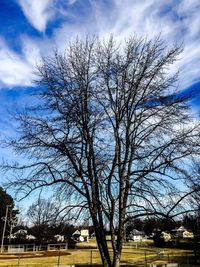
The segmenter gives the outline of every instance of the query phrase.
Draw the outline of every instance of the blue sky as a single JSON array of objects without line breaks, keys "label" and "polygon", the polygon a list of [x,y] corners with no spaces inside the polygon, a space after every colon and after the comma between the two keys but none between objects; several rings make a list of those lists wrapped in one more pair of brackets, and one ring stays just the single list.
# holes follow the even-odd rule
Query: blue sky
[{"label": "blue sky", "polygon": [[[184,44],[184,50],[179,61],[173,66],[173,70],[180,70],[180,76],[179,86],[181,90],[193,89],[194,95],[199,93],[200,79],[200,0],[79,0],[0,0],[0,99],[1,103],[0,108],[0,138],[15,135],[15,127],[14,123],[10,121],[9,112],[30,102],[29,94],[34,86],[34,73],[36,64],[40,62],[41,56],[47,56],[56,47],[61,51],[66,48],[67,43],[78,35],[83,37],[89,34],[97,34],[101,37],[108,37],[112,32],[118,41],[122,40],[131,34],[135,34],[152,38],[161,33],[165,42],[170,46],[176,42]],[[14,158],[14,155],[8,150],[2,149],[0,153],[0,158],[4,157],[6,159]],[[198,97],[192,104],[194,112],[200,113]]]},{"label": "blue sky", "polygon": [[135,33],[140,36],[144,36],[153,37],[160,33],[165,41],[170,45],[176,42],[183,42],[185,48],[180,61],[173,67],[180,70],[180,87],[185,88],[199,81],[200,77],[199,71],[200,65],[200,0],[145,0],[141,1],[137,0],[0,0],[0,85],[1,89],[23,90],[24,87],[33,86],[34,75],[33,73],[36,63],[40,61],[40,57],[48,55],[56,47],[62,50],[66,47],[68,41],[79,35],[84,36],[88,34],[97,34],[100,36],[109,36],[111,32],[119,40]]}]

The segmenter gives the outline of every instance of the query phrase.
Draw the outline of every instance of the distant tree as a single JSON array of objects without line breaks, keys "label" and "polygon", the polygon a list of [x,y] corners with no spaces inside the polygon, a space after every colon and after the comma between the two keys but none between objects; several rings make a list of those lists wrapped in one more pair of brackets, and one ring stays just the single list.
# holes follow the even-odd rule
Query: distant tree
[{"label": "distant tree", "polygon": [[200,240],[200,214],[198,212],[194,213],[190,214],[190,213],[183,217],[182,225],[187,229],[192,231],[194,233],[195,237],[195,238]]},{"label": "distant tree", "polygon": [[154,232],[155,231],[159,229],[161,231],[170,231],[173,229],[175,229],[178,224],[176,221],[169,218],[149,217],[151,218],[146,218],[142,220],[138,218],[137,219],[129,220],[127,224],[126,225],[126,234],[132,233],[130,232],[134,229],[135,229],[139,231],[144,231],[146,235],[152,235]]},{"label": "distant tree", "polygon": [[200,164],[199,157],[195,157],[194,159],[193,157],[193,169],[192,167],[193,172],[192,175],[189,180],[189,187],[193,190],[193,194],[191,196],[187,205],[190,205],[194,211],[194,212],[186,214],[187,215],[183,217],[183,224],[187,227],[191,229],[194,233],[197,239],[200,240]]},{"label": "distant tree", "polygon": [[39,198],[37,201],[30,206],[27,212],[27,216],[30,224],[32,224],[31,229],[31,234],[32,234],[36,237],[40,244],[43,241],[45,241],[52,238],[52,231],[51,231],[56,223],[56,220],[58,215],[59,209],[58,204],[54,203],[49,200]]},{"label": "distant tree", "polygon": [[192,230],[196,235],[197,230],[196,232],[197,229],[196,228],[197,224],[196,226],[197,219],[195,215],[196,214],[188,214],[183,217],[182,225],[187,229]]},{"label": "distant tree", "polygon": [[64,235],[67,240],[69,240],[72,236],[72,235],[75,231],[75,226],[67,222],[63,221],[57,220],[56,224],[51,224],[53,225],[49,226],[49,229],[52,234],[52,236],[60,234],[58,235]]},{"label": "distant tree", "polygon": [[154,245],[157,247],[161,247],[165,246],[165,241],[163,236],[162,235],[161,231],[157,231],[157,233],[156,231],[153,237],[154,243]]},{"label": "distant tree", "polygon": [[[20,138],[7,143],[18,153],[26,155],[29,161],[22,165],[4,165],[4,169],[20,171],[20,178],[10,183],[27,194],[36,189],[47,186],[56,186],[59,193],[66,197],[66,213],[71,212],[73,218],[77,217],[83,212],[89,215],[94,227],[103,266],[119,267],[124,237],[124,226],[128,219],[143,218],[153,216],[173,217],[183,212],[186,205],[181,205],[182,201],[188,196],[189,192],[180,192],[176,186],[182,181],[188,178],[188,170],[186,165],[191,155],[199,154],[199,124],[193,121],[188,107],[187,98],[178,92],[176,84],[177,76],[169,72],[170,67],[176,60],[182,49],[177,46],[167,49],[164,43],[157,38],[153,41],[144,40],[133,37],[118,45],[112,37],[108,42],[95,39],[83,41],[77,40],[69,45],[68,49],[62,54],[57,52],[51,57],[46,58],[38,68],[38,73],[37,104],[18,115]],[[105,225],[109,226],[112,239],[113,257],[109,252],[106,239]]]},{"label": "distant tree", "polygon": [[12,197],[1,187],[0,188],[0,238],[2,235],[5,222],[6,210],[7,208],[7,217],[5,233],[5,242],[7,242],[7,238],[10,234],[11,227],[12,221],[16,219],[16,215],[18,214],[18,210],[15,210],[14,207],[14,201]]},{"label": "distant tree", "polygon": [[177,226],[177,222],[175,221],[170,218],[159,218],[157,224],[158,228],[162,230],[163,231],[170,231],[176,228]]},{"label": "distant tree", "polygon": [[128,222],[126,225],[126,236],[129,236],[134,229],[139,230],[137,231],[142,231],[143,229],[143,221],[141,219],[137,218],[138,219],[134,219],[129,221]]},{"label": "distant tree", "polygon": [[143,229],[145,233],[145,234],[149,236],[153,234],[154,230],[159,229],[158,221],[157,218],[151,217],[150,218],[146,218],[144,221],[143,225]]}]

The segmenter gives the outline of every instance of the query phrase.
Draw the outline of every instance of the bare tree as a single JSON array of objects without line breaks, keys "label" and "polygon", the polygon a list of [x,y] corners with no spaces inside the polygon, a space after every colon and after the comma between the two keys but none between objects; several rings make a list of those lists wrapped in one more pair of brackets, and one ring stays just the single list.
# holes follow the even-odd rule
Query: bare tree
[{"label": "bare tree", "polygon": [[[27,195],[34,190],[42,187],[57,186],[59,193],[65,195],[67,202],[65,213],[71,212],[72,216],[79,216],[83,212],[87,211],[94,226],[96,238],[101,256],[103,266],[119,266],[124,237],[124,228],[127,218],[141,218],[146,216],[157,215],[168,217],[173,217],[181,212],[181,203],[189,195],[179,191],[176,185],[188,177],[185,161],[192,155],[199,153],[199,127],[190,116],[186,97],[179,94],[176,88],[177,74],[170,74],[169,69],[181,52],[181,48],[176,46],[168,50],[159,38],[153,41],[144,40],[133,37],[119,45],[111,38],[107,42],[89,38],[85,41],[77,40],[69,45],[65,53],[61,54],[56,51],[52,57],[44,59],[42,64],[38,68],[38,81],[39,87],[37,95],[40,102],[37,106],[28,109],[22,114],[18,115],[20,136],[17,140],[9,142],[16,152],[27,156],[30,162],[23,165],[7,166],[9,170],[20,170],[20,179],[9,182]],[[108,225],[111,233],[113,255],[112,259],[109,252],[105,234],[105,225]]]},{"label": "bare tree", "polygon": [[51,225],[55,225],[56,221],[58,218],[59,211],[59,207],[58,204],[49,200],[38,198],[38,200],[30,206],[27,212],[28,220],[32,227],[31,228],[33,233],[37,238],[37,239],[40,243],[45,239],[50,239],[50,235],[48,238],[48,232],[49,228]]},{"label": "bare tree", "polygon": [[185,216],[185,220],[193,224],[193,230],[196,236],[196,239],[200,240],[200,166],[199,157],[196,157],[192,159],[192,175],[189,180],[188,183],[188,185],[191,189],[193,193],[191,194],[190,199],[190,205],[194,211],[195,212],[190,213]]},{"label": "bare tree", "polygon": [[48,224],[55,223],[59,210],[58,206],[54,203],[53,203],[49,200],[39,198],[36,202],[31,205],[28,210],[27,213],[29,220],[29,222],[35,225]]}]

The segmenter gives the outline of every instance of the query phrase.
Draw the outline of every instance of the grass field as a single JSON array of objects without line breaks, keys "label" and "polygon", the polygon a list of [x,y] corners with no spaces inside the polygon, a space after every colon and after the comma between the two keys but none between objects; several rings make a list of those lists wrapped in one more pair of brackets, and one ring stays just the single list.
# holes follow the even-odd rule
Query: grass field
[{"label": "grass field", "polygon": [[[42,257],[41,254],[43,253],[33,253],[33,258],[27,257],[25,253],[19,255],[19,258],[13,259],[13,257],[17,257],[17,255],[10,254],[9,256],[4,254],[0,256],[0,266],[14,265],[18,265],[18,260],[20,260],[20,266],[26,266],[32,264],[40,266],[43,265],[48,265],[48,266],[57,264],[59,259],[60,266],[61,265],[68,264],[70,265],[75,264],[79,265],[86,264],[86,265],[91,264],[101,264],[100,257],[98,250],[94,249],[93,250],[87,249],[74,249],[72,250],[68,250],[69,255],[65,255],[64,253],[60,255],[60,261],[59,258],[59,252],[54,252],[54,256],[50,255],[48,256],[47,254]],[[145,255],[143,250],[138,249],[136,250],[131,249],[127,249],[123,251],[122,256],[122,263],[134,263],[135,261],[139,261],[144,258]],[[154,256],[156,256],[156,253],[152,251],[148,251],[146,254],[147,257]],[[30,254],[29,252],[28,257]]]},{"label": "grass field", "polygon": [[[43,266],[48,267],[52,266],[63,265],[93,265],[101,263],[100,258],[99,252],[96,248],[96,244],[95,240],[92,240],[88,243],[82,243],[78,244],[77,248],[65,251],[43,252],[28,253],[18,254],[0,254],[0,266],[19,266],[30,267]],[[123,250],[122,255],[121,264],[128,264],[136,266],[140,266],[144,265],[145,261],[158,264],[170,262],[187,262],[188,257],[192,258],[194,254],[191,250],[169,249],[158,250],[155,248],[146,248],[146,249],[130,247],[131,243],[129,243],[129,247],[125,246]],[[145,245],[151,246],[151,243]],[[84,247],[86,246],[90,249]]]}]

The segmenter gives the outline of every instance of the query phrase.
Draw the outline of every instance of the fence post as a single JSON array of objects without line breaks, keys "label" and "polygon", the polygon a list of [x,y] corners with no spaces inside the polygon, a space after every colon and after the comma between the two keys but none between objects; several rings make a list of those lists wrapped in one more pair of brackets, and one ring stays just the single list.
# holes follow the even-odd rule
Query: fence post
[{"label": "fence post", "polygon": [[197,258],[198,260],[197,249],[195,247],[194,252],[194,263],[197,264],[198,263]]},{"label": "fence post", "polygon": [[60,251],[59,249],[58,257],[57,266],[60,266]]},{"label": "fence post", "polygon": [[92,251],[91,249],[90,262],[91,267],[92,265],[92,260],[93,254],[92,256]]},{"label": "fence post", "polygon": [[145,256],[144,254],[145,258],[145,267],[147,267],[147,260],[146,249],[145,251]]},{"label": "fence post", "polygon": [[18,267],[20,267],[20,254],[18,257]]}]

